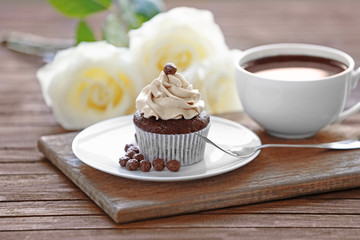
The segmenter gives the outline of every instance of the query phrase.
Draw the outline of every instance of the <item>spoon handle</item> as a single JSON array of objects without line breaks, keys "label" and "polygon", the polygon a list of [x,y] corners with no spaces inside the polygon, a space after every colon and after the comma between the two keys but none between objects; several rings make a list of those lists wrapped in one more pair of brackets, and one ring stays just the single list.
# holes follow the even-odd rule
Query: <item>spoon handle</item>
[{"label": "spoon handle", "polygon": [[346,141],[333,142],[329,143],[315,144],[265,144],[258,146],[258,149],[266,148],[271,147],[288,147],[307,148],[316,148],[335,149],[340,149],[338,150],[345,149],[353,149],[360,148],[360,141],[358,140],[344,140]]},{"label": "spoon handle", "polygon": [[211,144],[220,150],[232,156],[237,157],[238,157],[238,155],[233,153],[234,152],[228,151],[222,148],[213,142],[208,138],[198,133],[194,133],[201,138],[206,142]]}]

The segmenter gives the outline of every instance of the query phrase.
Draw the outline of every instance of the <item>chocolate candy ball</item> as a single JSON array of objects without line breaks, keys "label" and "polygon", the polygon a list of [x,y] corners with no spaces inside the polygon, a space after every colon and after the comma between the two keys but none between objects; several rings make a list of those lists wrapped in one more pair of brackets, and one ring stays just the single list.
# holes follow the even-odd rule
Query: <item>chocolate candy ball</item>
[{"label": "chocolate candy ball", "polygon": [[119,159],[119,163],[121,167],[125,167],[128,160],[129,160],[131,159],[127,156],[124,156]]},{"label": "chocolate candy ball", "polygon": [[134,155],[139,153],[139,149],[138,148],[134,146],[130,146],[127,150],[127,151],[125,155],[131,158],[133,158]]},{"label": "chocolate candy ball", "polygon": [[153,160],[152,164],[155,170],[158,171],[162,171],[165,167],[165,163],[163,159],[162,158],[158,158],[154,160]]},{"label": "chocolate candy ball", "polygon": [[139,148],[133,145],[134,146],[130,146],[127,151],[127,152],[130,151],[137,153],[139,153]]},{"label": "chocolate candy ball", "polygon": [[142,160],[144,160],[144,158],[143,154],[139,153],[137,153],[133,155],[133,158],[139,161],[140,162]]},{"label": "chocolate candy ball", "polygon": [[134,146],[134,144],[126,144],[124,149],[125,151],[126,153],[130,147]]},{"label": "chocolate candy ball", "polygon": [[139,164],[140,164],[140,170],[144,172],[149,172],[151,168],[151,164],[150,161],[146,160],[141,160]]},{"label": "chocolate candy ball", "polygon": [[127,169],[133,171],[137,170],[137,169],[139,166],[139,162],[135,159],[131,159],[127,161],[126,166]]},{"label": "chocolate candy ball", "polygon": [[164,67],[164,69],[163,70],[166,75],[172,74],[172,75],[176,73],[177,69],[178,68],[174,65],[176,64],[171,63],[167,63]]},{"label": "chocolate candy ball", "polygon": [[180,162],[177,160],[172,160],[168,161],[166,166],[168,169],[169,170],[173,172],[178,172],[181,166]]}]

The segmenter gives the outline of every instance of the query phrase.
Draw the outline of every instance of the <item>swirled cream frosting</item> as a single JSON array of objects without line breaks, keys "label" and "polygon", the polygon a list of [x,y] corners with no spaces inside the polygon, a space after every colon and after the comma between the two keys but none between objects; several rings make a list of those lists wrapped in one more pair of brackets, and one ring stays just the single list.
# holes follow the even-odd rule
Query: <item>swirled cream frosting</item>
[{"label": "swirled cream frosting", "polygon": [[182,119],[180,118],[190,119],[199,114],[204,108],[204,103],[198,90],[194,89],[190,83],[184,79],[182,75],[176,72],[176,67],[172,64],[167,64],[164,69],[160,74],[158,78],[154,79],[151,83],[142,89],[136,100],[136,107],[139,112],[143,113],[145,118],[149,118],[153,116],[157,119],[167,120],[172,119]]}]

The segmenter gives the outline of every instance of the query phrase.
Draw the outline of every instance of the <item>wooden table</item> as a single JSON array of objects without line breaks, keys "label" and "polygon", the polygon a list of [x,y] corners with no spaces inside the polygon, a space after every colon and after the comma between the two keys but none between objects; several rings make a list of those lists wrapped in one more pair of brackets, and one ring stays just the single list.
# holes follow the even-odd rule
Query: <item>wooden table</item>
[{"label": "wooden table", "polygon": [[[156,239],[237,239],[242,237],[248,239],[356,239],[360,233],[360,189],[354,189],[276,201],[209,211],[125,224],[116,224],[60,171],[51,164],[36,148],[37,140],[44,135],[58,134],[66,132],[54,119],[50,111],[44,103],[35,74],[37,69],[43,65],[41,59],[12,52],[0,47],[0,223],[0,239],[116,239],[120,238],[137,239],[151,238]],[[320,44],[338,48],[349,53],[359,65],[360,61],[360,19],[358,15],[360,0],[323,0],[313,1],[277,0],[273,1],[261,0],[236,0],[218,1],[214,0],[180,1],[170,0],[166,2],[168,8],[179,6],[191,6],[210,10],[214,13],[216,21],[222,28],[229,46],[243,50],[261,44],[284,42],[299,42]],[[2,37],[7,31],[21,31],[48,37],[72,38],[74,30],[75,22],[62,17],[49,6],[45,0],[20,1],[2,0],[0,4],[0,28]],[[360,113],[344,122],[345,126],[359,126]],[[348,106],[360,99],[360,86],[351,95]],[[224,116],[241,122],[241,113],[231,113]],[[95,26],[100,26],[101,15],[94,18],[92,22]]]}]

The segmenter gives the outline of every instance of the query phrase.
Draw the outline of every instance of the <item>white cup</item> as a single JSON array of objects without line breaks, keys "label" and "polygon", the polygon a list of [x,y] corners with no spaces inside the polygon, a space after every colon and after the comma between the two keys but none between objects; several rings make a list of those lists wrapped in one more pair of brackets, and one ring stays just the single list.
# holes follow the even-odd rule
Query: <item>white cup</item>
[{"label": "white cup", "polygon": [[[327,47],[307,44],[287,43],[260,46],[244,51],[239,58],[235,61],[237,85],[239,96],[244,107],[245,112],[251,117],[270,134],[278,137],[291,139],[306,138],[314,135],[321,129],[329,124],[340,121],[346,118],[360,110],[360,101],[349,109],[344,111],[345,104],[352,89],[356,87],[360,74],[360,68],[354,70],[354,60],[347,54],[341,51]],[[246,63],[258,59],[278,55],[301,55],[321,57],[335,60],[346,65],[348,68],[340,73],[323,78],[310,80],[279,80],[261,77],[244,69],[242,66]]]}]

